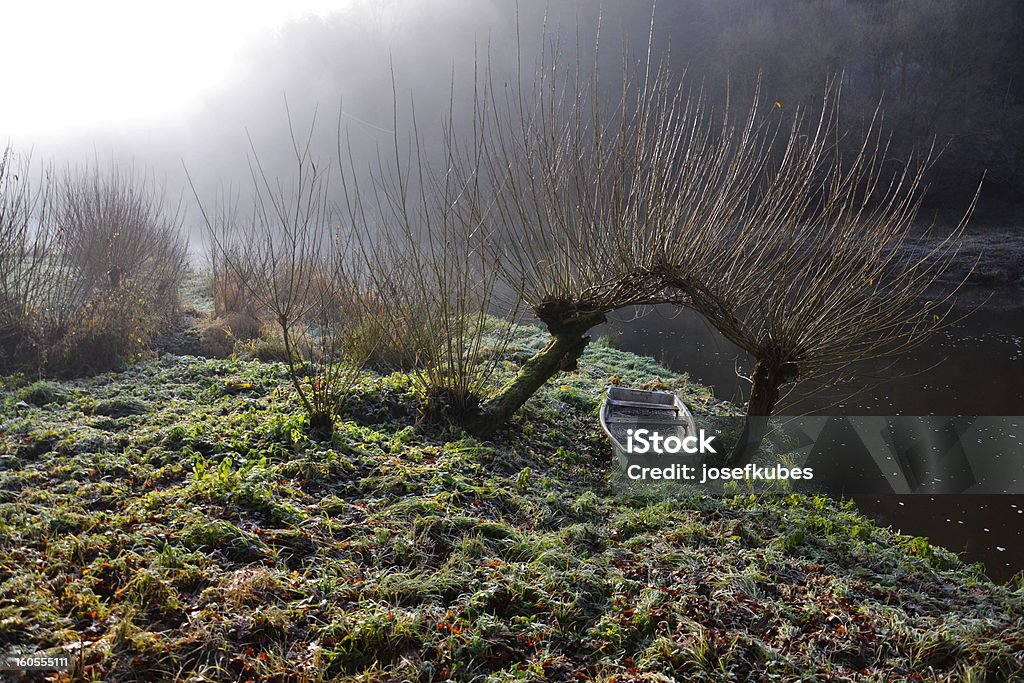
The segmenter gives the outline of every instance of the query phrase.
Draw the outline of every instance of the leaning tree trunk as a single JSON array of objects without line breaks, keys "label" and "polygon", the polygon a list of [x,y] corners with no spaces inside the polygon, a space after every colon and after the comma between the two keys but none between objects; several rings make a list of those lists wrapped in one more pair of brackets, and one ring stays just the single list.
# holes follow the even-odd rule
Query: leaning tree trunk
[{"label": "leaning tree trunk", "polygon": [[561,321],[547,323],[553,338],[549,344],[526,362],[516,377],[495,396],[485,403],[478,414],[469,420],[468,429],[479,436],[490,436],[514,414],[535,393],[550,379],[561,371],[569,371],[575,369],[578,360],[591,339],[586,334],[591,328],[605,320],[604,314],[591,314],[577,318],[566,324]]},{"label": "leaning tree trunk", "polygon": [[780,363],[758,359],[753,370],[751,391],[747,404],[743,431],[737,443],[724,461],[727,466],[742,466],[751,461],[757,452],[767,432],[769,418],[778,402],[780,387],[791,379],[796,372],[793,363]]}]

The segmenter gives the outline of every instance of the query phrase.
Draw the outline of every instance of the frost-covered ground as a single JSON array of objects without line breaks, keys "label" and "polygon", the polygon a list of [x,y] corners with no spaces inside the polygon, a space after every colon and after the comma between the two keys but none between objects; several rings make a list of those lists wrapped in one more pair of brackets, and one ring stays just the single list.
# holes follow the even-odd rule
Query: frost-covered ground
[{"label": "frost-covered ground", "polygon": [[[420,400],[408,375],[369,375],[358,385],[331,443],[310,442],[280,364],[172,356],[92,379],[55,383],[5,380],[0,406],[0,650],[72,648],[83,653],[74,680],[558,680],[650,681],[691,680],[1020,680],[1024,675],[1024,590],[996,584],[946,551],[875,526],[847,504],[796,496],[708,498],[618,497],[610,489],[611,454],[595,418],[600,393],[609,382],[679,390],[698,412],[729,412],[704,389],[639,357],[599,344],[589,349],[577,371],[556,379],[505,430],[486,443],[420,419]],[[504,369],[510,373],[545,336],[524,327]]]}]

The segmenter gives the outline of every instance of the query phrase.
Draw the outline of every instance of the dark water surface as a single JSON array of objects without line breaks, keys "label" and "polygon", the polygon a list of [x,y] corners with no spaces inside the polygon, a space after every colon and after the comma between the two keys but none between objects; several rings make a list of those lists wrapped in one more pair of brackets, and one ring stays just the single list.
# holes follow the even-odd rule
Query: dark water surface
[{"label": "dark water surface", "polygon": [[[868,379],[844,388],[798,386],[786,399],[779,412],[842,415],[1024,415],[1024,309],[979,310],[934,336],[927,344],[895,362],[861,366],[858,373]],[[854,496],[862,513],[907,534],[921,536],[958,553],[969,562],[981,562],[992,579],[1005,582],[1024,569],[1024,495],[918,495]],[[748,373],[752,364],[746,354],[719,335],[697,313],[655,309],[638,318],[634,311],[618,315],[599,331],[613,334],[616,347],[656,358],[665,365],[713,388],[717,397],[742,403],[747,385],[736,373]],[[850,398],[851,388],[859,392]]]}]

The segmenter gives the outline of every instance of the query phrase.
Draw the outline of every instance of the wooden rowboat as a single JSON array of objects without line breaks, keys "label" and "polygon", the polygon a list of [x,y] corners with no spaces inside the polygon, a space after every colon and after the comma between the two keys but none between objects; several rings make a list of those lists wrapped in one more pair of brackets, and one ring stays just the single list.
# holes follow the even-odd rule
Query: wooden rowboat
[{"label": "wooden rowboat", "polygon": [[687,436],[697,436],[697,430],[693,415],[678,396],[672,392],[651,391],[612,386],[608,390],[600,408],[600,422],[603,430],[609,438],[618,461],[624,468],[630,460],[637,460],[626,451],[627,430],[645,429],[659,433],[662,437],[675,436],[681,440]]}]

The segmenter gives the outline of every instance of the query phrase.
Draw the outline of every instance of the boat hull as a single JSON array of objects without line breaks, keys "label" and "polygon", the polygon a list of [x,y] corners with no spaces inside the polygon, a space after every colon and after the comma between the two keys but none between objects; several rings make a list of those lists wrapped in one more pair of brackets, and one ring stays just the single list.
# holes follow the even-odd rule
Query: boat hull
[{"label": "boat hull", "polygon": [[[682,464],[695,464],[700,461],[700,456],[683,453],[671,455],[653,452],[637,453],[638,447],[642,449],[644,440],[649,440],[654,433],[663,440],[673,437],[678,438],[680,442],[687,437],[697,437],[698,433],[693,415],[678,396],[670,392],[640,390],[614,386],[609,388],[601,405],[600,414],[601,427],[609,439],[620,467],[624,469],[631,465],[650,466],[667,464],[667,459]],[[634,448],[629,450],[632,435]],[[647,430],[646,434],[638,434],[638,430]]]}]

